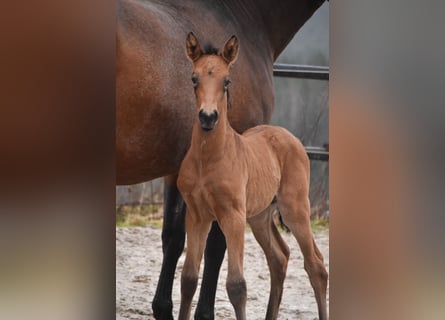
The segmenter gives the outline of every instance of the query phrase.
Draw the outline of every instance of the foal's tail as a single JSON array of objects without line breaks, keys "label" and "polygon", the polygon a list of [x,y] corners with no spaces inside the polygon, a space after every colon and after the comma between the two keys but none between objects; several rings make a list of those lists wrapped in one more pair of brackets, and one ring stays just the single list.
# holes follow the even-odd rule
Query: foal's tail
[{"label": "foal's tail", "polygon": [[282,216],[277,205],[277,200],[276,196],[272,199],[271,205],[275,205],[276,209],[276,215],[278,218],[279,226],[287,233],[291,232],[290,231],[290,230],[286,225],[283,220]]},{"label": "foal's tail", "polygon": [[284,222],[282,218],[282,216],[278,208],[277,209],[277,210],[280,226],[287,234],[288,232],[289,234],[290,230]]}]

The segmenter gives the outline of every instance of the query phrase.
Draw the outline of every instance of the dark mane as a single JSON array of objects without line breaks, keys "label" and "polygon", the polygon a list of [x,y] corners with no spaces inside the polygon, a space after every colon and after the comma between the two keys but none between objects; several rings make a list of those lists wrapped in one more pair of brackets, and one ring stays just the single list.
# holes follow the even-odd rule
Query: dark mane
[{"label": "dark mane", "polygon": [[211,44],[209,43],[205,45],[203,49],[203,54],[210,55],[217,55],[219,51],[220,50]]},{"label": "dark mane", "polygon": [[227,109],[230,109],[231,108],[231,104],[230,93],[229,89],[227,89]]}]

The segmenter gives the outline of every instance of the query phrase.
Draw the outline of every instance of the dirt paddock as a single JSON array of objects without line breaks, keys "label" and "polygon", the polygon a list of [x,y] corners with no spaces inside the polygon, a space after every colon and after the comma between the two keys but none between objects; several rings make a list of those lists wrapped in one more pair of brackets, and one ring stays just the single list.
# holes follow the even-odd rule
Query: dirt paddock
[{"label": "dirt paddock", "polygon": [[[145,227],[130,227],[116,228],[116,319],[128,319],[141,320],[154,319],[151,310],[151,302],[154,296],[162,261],[161,229],[150,226]],[[282,233],[283,237],[290,246],[291,252],[287,275],[284,285],[284,291],[278,319],[294,319],[309,320],[318,319],[317,308],[313,292],[306,274],[303,268],[303,259],[297,243],[291,234]],[[269,272],[264,254],[251,233],[247,231],[245,243],[245,260],[244,264],[247,287],[247,320],[264,319],[268,300],[270,281]],[[225,288],[225,281],[227,273],[227,262],[225,258],[219,280],[215,307],[216,319],[235,319],[234,311],[229,301]],[[178,263],[173,290],[174,316],[177,319],[180,303],[180,275],[185,256],[183,253]],[[329,272],[329,236],[327,230],[315,232],[315,239],[324,257],[326,266]],[[194,298],[193,311],[198,297],[199,284]]]}]

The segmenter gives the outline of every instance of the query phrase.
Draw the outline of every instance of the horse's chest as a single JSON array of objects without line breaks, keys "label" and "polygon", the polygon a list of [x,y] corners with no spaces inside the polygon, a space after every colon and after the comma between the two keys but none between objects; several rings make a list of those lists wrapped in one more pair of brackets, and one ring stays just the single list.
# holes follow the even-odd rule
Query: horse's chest
[{"label": "horse's chest", "polygon": [[[230,178],[214,174],[200,175],[196,172],[188,174],[180,174],[178,181],[178,187],[182,194],[187,204],[196,207],[196,210],[210,213],[214,216],[220,207],[226,207],[230,204],[231,206],[234,196],[234,190],[237,190]],[[242,194],[242,192],[238,192],[238,194]]]},{"label": "horse's chest", "polygon": [[198,211],[204,211],[210,214],[214,209],[214,202],[211,196],[210,188],[206,184],[204,179],[200,179],[195,177],[194,179],[189,179],[185,178],[178,180],[178,187],[181,192],[186,203],[188,207],[194,208]]}]

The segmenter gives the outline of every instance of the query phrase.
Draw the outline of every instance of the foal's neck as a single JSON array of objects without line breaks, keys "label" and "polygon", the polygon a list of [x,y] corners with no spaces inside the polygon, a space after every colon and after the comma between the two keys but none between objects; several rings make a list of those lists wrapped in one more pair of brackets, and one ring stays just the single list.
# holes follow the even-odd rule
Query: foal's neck
[{"label": "foal's neck", "polygon": [[227,109],[225,112],[221,114],[218,122],[213,130],[209,131],[204,131],[200,126],[199,120],[196,119],[193,128],[191,148],[195,154],[200,160],[209,161],[215,161],[221,159],[226,155],[232,144],[237,134],[234,129],[230,125],[227,116]]}]

